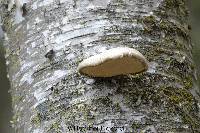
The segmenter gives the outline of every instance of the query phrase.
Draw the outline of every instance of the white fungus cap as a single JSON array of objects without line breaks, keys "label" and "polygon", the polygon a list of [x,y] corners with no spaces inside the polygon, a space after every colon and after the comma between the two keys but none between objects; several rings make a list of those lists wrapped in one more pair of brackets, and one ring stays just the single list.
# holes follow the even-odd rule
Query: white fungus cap
[{"label": "white fungus cap", "polygon": [[110,77],[120,75],[135,74],[143,72],[147,70],[148,68],[148,62],[144,56],[138,51],[134,49],[125,47],[117,47],[119,48],[114,48],[106,51],[97,55],[95,55],[84,60],[78,65],[78,70],[81,74],[93,77]]}]

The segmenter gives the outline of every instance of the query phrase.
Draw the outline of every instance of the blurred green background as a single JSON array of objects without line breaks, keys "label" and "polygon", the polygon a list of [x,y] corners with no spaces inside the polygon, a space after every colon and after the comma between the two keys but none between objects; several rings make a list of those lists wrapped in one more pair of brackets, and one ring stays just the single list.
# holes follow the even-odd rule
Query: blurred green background
[{"label": "blurred green background", "polygon": [[8,94],[9,86],[9,82],[6,75],[7,75],[6,70],[5,60],[3,55],[2,40],[0,40],[0,133],[13,133],[13,131],[12,129],[9,121],[10,121],[12,116],[11,105],[11,97],[9,93]]},{"label": "blurred green background", "polygon": [[192,27],[191,38],[192,36],[192,41],[194,44],[193,53],[193,57],[197,67],[198,73],[200,70],[200,0],[191,0],[189,4],[190,9],[191,13],[190,18]]},{"label": "blurred green background", "polygon": [[[9,82],[6,75],[7,75],[6,71],[5,60],[3,54],[2,44],[2,40],[0,40],[0,133],[13,133],[13,130],[10,125],[9,122],[10,121],[12,116],[11,103],[11,97],[9,93],[8,94],[9,86]],[[189,5],[191,13],[190,20],[192,27],[192,33],[191,33],[193,44],[194,42],[193,56],[194,54],[194,60],[196,64],[198,72],[200,71],[200,0],[189,0]],[[2,34],[0,28],[0,39]]]}]

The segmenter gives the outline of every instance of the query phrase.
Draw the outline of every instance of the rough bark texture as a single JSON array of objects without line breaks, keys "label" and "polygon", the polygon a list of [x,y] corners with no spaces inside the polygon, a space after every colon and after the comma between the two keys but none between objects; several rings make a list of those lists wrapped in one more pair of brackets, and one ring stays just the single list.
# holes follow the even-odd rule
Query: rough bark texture
[{"label": "rough bark texture", "polygon": [[[12,93],[14,117],[12,122],[17,133],[52,133],[59,132],[63,133],[72,132],[108,132],[126,133],[133,132],[200,132],[199,128],[200,122],[199,114],[200,101],[198,88],[195,84],[195,71],[191,57],[191,41],[189,33],[190,27],[187,20],[188,14],[185,0],[74,0],[32,0],[27,3],[27,13],[22,22],[18,24],[13,24],[15,8],[10,12],[5,12],[1,14],[4,22],[4,29],[6,29],[5,46],[9,77],[11,82],[12,87],[10,91]],[[111,78],[99,78],[95,79],[86,77],[81,75],[77,72],[77,66],[79,62],[86,58],[111,48],[124,46],[134,48],[138,50],[147,57],[150,67],[148,71],[142,74],[138,75],[119,76]],[[56,52],[52,59],[45,58],[45,54],[52,49]],[[1,10],[7,6],[2,5]]]}]

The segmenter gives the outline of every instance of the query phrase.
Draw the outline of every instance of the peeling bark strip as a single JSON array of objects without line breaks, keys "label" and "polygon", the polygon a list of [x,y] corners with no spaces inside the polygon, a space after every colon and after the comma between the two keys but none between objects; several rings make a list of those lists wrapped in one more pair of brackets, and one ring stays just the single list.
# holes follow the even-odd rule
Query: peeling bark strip
[{"label": "peeling bark strip", "polygon": [[[9,75],[12,87],[11,90],[13,102],[14,115],[12,123],[17,133],[49,133],[96,132],[114,132],[118,133],[133,132],[189,132],[200,132],[199,126],[200,126],[199,110],[200,104],[199,91],[195,84],[193,62],[191,58],[191,42],[187,21],[188,13],[185,0],[74,0],[30,0],[26,5],[27,13],[22,22],[18,24],[12,23],[15,16],[15,8],[10,11],[1,13],[6,31],[7,31],[5,43],[6,55]],[[143,74],[135,76],[119,76],[111,78],[102,78],[94,79],[81,76],[77,71],[77,66],[82,60],[111,48],[120,47],[125,47],[123,46],[137,49],[145,56],[150,63],[150,69]],[[52,48],[54,51],[54,55],[51,60],[44,57]]]}]

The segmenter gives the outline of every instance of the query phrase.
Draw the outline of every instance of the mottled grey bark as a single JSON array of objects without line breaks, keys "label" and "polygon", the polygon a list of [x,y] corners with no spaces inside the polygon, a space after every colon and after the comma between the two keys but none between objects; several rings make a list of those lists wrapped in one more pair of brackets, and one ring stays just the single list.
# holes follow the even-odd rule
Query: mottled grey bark
[{"label": "mottled grey bark", "polygon": [[[12,95],[14,116],[12,123],[18,133],[47,133],[63,132],[61,133],[74,132],[106,132],[126,133],[135,132],[200,132],[199,127],[200,123],[199,110],[200,106],[199,89],[195,84],[195,71],[191,55],[191,41],[189,33],[190,27],[187,20],[188,12],[185,0],[73,0],[32,0],[27,3],[27,13],[23,21],[17,24],[14,19],[14,9],[9,12],[5,12],[1,14],[4,21],[4,29],[6,29],[6,33],[4,45],[5,46],[8,71],[12,87],[10,91]],[[86,58],[111,48],[124,46],[134,48],[138,50],[147,57],[150,66],[148,71],[142,74],[138,75],[119,76],[111,78],[90,78],[80,75],[77,71],[77,66],[79,62]],[[45,54],[52,49],[56,52],[52,60],[45,58]]]}]

